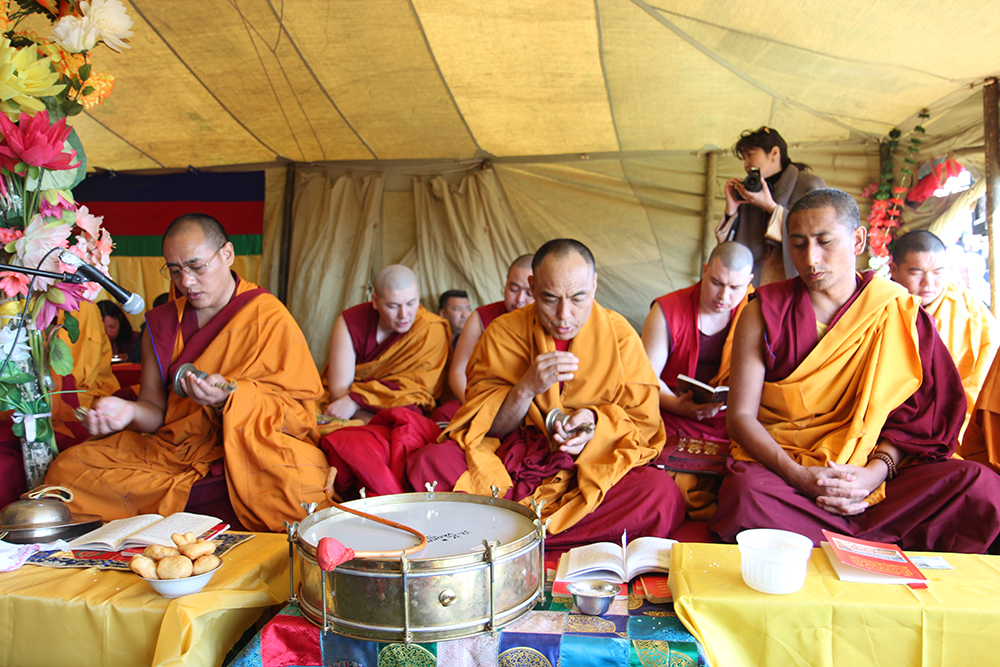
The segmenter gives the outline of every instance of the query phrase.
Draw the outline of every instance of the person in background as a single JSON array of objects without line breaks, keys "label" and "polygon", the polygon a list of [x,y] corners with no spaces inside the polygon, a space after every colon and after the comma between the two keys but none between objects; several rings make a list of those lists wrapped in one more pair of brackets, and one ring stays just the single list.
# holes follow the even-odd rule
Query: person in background
[{"label": "person in background", "polygon": [[935,326],[958,368],[967,399],[967,413],[963,433],[974,410],[979,393],[1000,343],[996,329],[996,319],[986,307],[971,291],[960,286],[952,277],[945,245],[936,235],[926,229],[907,232],[892,245],[892,260],[889,266],[892,279],[921,300],[921,306],[933,317]]},{"label": "person in background", "polygon": [[447,320],[451,327],[453,348],[464,327],[472,312],[467,292],[460,290],[450,290],[441,294],[439,301],[439,315]]},{"label": "person in background", "polygon": [[753,258],[747,247],[735,242],[724,242],[715,247],[703,267],[701,280],[692,286],[660,297],[653,302],[642,331],[643,344],[653,369],[659,378],[659,405],[668,441],[656,463],[670,472],[685,498],[686,509],[693,520],[709,519],[716,508],[718,490],[725,468],[724,457],[729,448],[724,402],[697,403],[691,391],[679,391],[679,374],[716,387],[728,380],[733,330],[752,279]]},{"label": "person in background", "polygon": [[140,334],[134,332],[130,321],[122,309],[114,302],[106,300],[97,304],[103,319],[104,327],[112,346],[112,351],[116,361],[131,359],[137,348],[141,358],[141,339]]},{"label": "person in background", "polygon": [[808,165],[791,161],[785,141],[775,129],[762,127],[755,131],[745,130],[732,149],[734,156],[742,159],[748,176],[753,168],[759,169],[759,189],[748,188],[744,179],[732,178],[725,184],[726,208],[724,216],[716,230],[717,242],[738,241],[748,247],[754,255],[754,287],[798,275],[787,248],[787,209],[806,192],[825,187],[823,179],[813,174],[804,173]]}]

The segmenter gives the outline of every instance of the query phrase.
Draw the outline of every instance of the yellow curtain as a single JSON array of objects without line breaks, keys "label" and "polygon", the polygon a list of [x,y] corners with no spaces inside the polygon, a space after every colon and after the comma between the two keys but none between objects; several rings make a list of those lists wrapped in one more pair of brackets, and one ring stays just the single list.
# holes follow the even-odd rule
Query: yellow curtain
[{"label": "yellow curtain", "polygon": [[295,222],[291,245],[287,306],[303,330],[319,367],[325,365],[329,350],[329,339],[334,321],[341,311],[368,298],[367,286],[372,274],[372,253],[375,246],[377,228],[381,221],[384,178],[382,174],[372,174],[359,178],[348,175],[334,176],[325,169],[302,169],[298,174],[293,215]]},{"label": "yellow curtain", "polygon": [[484,305],[501,299],[508,266],[519,256],[531,251],[504,196],[494,170],[487,168],[466,174],[458,184],[450,184],[442,176],[413,178],[413,187],[417,234],[416,269],[425,306],[433,312],[437,312],[437,299],[442,292],[452,289],[466,290],[474,307]]}]

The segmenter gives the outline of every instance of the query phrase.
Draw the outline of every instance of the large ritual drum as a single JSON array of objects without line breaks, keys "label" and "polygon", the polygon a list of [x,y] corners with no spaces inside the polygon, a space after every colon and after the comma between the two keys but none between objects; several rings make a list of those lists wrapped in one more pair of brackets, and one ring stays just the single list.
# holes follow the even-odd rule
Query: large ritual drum
[{"label": "large ritual drum", "polygon": [[[321,580],[322,572],[316,560],[317,545],[322,537],[332,537],[355,551],[401,552],[418,543],[414,535],[332,508],[313,513],[300,523],[295,540],[300,584],[298,593],[301,610],[310,620],[322,627],[324,597],[330,629],[340,634],[369,640],[430,642],[472,635],[501,627],[528,612],[542,591],[542,542],[532,509],[503,499],[456,493],[410,493],[350,501],[346,506],[415,528],[427,537],[427,546],[407,559],[356,557],[327,574],[325,592]],[[487,552],[483,540],[500,544]]]}]

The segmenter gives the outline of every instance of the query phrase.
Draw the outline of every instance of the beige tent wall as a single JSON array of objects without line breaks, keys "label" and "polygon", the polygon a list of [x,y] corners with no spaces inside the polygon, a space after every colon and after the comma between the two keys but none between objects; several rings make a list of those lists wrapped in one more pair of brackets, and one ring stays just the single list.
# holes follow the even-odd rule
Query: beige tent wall
[{"label": "beige tent wall", "polygon": [[[599,273],[598,302],[625,315],[638,330],[654,297],[689,285],[699,278],[703,238],[707,156],[703,153],[662,152],[639,154],[483,162],[399,165],[374,163],[300,166],[296,183],[288,306],[303,328],[319,366],[325,365],[333,319],[345,308],[370,298],[369,282],[385,263],[404,263],[418,272],[424,306],[435,311],[438,294],[447,289],[465,289],[475,307],[499,299],[507,265],[519,254],[529,252],[551,238],[565,236],[579,239],[594,251]],[[860,199],[860,191],[878,175],[878,145],[872,141],[854,140],[790,145],[790,156],[807,163],[832,186],[844,189]],[[721,152],[712,207],[712,227],[724,208],[724,184],[727,178],[744,176],[742,161]],[[265,244],[265,256],[275,252]]]}]

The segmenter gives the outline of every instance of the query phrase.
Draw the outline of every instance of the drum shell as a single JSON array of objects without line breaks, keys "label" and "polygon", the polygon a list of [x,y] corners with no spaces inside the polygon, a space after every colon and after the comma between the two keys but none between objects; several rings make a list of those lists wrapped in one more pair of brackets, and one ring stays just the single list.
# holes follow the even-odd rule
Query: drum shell
[{"label": "drum shell", "polygon": [[[298,590],[300,605],[307,618],[321,626],[323,598],[325,594],[329,622],[333,631],[357,638],[386,641],[405,641],[403,601],[405,589],[409,610],[408,625],[412,641],[425,642],[462,637],[490,630],[490,566],[482,552],[422,560],[417,553],[410,560],[404,588],[400,559],[356,558],[327,573],[326,591],[322,588],[321,571],[315,559],[315,548],[301,539],[296,540],[295,572],[300,583]],[[495,549],[493,572],[495,579],[495,619],[497,628],[516,619],[528,611],[541,592],[541,541],[534,532]],[[529,509],[508,501],[462,494],[435,494],[438,499],[484,502],[504,506],[497,508],[532,516]],[[428,494],[404,494],[366,500],[363,509],[377,514],[377,501],[396,502],[407,495],[412,500],[428,499]]]}]

